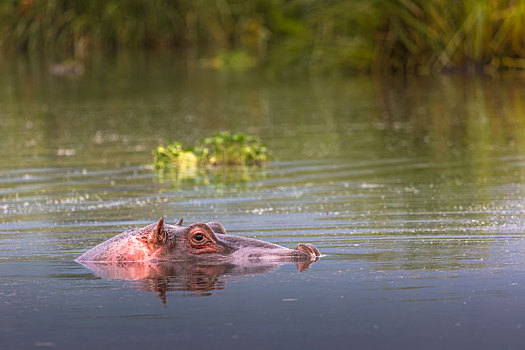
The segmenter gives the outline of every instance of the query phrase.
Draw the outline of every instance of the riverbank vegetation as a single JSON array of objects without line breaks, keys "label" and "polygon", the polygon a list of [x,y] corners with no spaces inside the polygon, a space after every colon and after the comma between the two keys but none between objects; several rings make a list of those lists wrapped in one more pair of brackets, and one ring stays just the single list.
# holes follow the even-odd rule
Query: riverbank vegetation
[{"label": "riverbank vegetation", "polygon": [[336,0],[332,1],[318,0],[177,0],[108,0],[104,1],[38,0],[5,0],[0,6],[0,44],[3,50],[15,50],[30,54],[43,53],[58,59],[87,59],[92,52],[135,49],[146,50],[165,49],[174,50],[211,68],[243,68],[259,66],[281,74],[312,72],[350,73],[361,72],[396,72],[422,74],[447,71],[492,71],[506,69],[525,69],[525,2],[518,0]]}]

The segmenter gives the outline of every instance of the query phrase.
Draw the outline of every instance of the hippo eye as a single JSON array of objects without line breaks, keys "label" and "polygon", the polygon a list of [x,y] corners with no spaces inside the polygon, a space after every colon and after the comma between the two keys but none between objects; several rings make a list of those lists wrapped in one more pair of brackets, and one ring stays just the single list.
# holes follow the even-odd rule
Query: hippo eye
[{"label": "hippo eye", "polygon": [[190,245],[191,245],[196,248],[202,248],[212,243],[211,239],[207,232],[202,230],[197,229],[197,230],[192,231],[189,237],[188,238]]}]

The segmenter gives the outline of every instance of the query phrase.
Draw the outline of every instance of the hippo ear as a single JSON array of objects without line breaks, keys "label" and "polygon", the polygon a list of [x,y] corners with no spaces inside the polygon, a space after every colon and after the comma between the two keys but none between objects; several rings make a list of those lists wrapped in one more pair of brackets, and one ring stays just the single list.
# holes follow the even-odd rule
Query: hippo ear
[{"label": "hippo ear", "polygon": [[181,226],[182,226],[183,221],[183,217],[181,217],[177,223],[174,225]]},{"label": "hippo ear", "polygon": [[162,216],[153,229],[149,234],[148,239],[148,243],[152,244],[156,244],[160,245],[165,243],[167,239],[167,235],[166,232],[164,228],[164,219]]},{"label": "hippo ear", "polygon": [[205,223],[217,234],[226,234],[226,230],[225,229],[220,223],[216,222],[207,222],[209,223]]}]

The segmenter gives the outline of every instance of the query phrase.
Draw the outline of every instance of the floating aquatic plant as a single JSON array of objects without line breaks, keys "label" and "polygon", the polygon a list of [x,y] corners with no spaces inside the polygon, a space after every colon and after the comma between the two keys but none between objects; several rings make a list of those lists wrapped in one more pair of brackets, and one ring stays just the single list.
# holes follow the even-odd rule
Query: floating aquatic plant
[{"label": "floating aquatic plant", "polygon": [[158,146],[154,152],[154,166],[156,170],[163,170],[169,167],[175,167],[181,170],[192,170],[196,168],[198,161],[196,156],[192,149],[187,148],[185,149],[180,142],[170,142],[166,147],[162,146]]},{"label": "floating aquatic plant", "polygon": [[171,142],[166,146],[159,146],[153,151],[154,159],[154,166],[156,170],[177,169],[178,171],[189,172],[194,171],[199,167],[205,167],[227,165],[262,166],[269,158],[270,154],[266,147],[260,143],[258,139],[253,136],[241,133],[219,132],[210,137],[205,138],[200,140],[199,144],[193,147],[183,147],[182,143],[178,142]]}]

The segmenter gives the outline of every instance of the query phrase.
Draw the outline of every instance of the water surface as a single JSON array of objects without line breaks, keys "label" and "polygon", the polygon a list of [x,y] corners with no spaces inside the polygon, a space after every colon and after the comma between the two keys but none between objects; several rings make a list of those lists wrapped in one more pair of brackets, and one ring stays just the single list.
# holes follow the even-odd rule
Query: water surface
[{"label": "water surface", "polygon": [[[525,80],[517,78],[471,78],[448,76],[440,78],[378,80],[366,77],[342,79],[268,79],[257,73],[198,71],[174,63],[170,57],[126,57],[92,62],[80,78],[50,76],[45,64],[12,60],[0,68],[0,125],[2,129],[0,171],[0,347],[5,349],[56,348],[200,349],[205,348],[311,348],[319,346],[336,349],[413,348],[522,348],[525,341],[525,113]],[[256,238],[290,247],[307,242],[315,244],[325,256],[303,272],[292,264],[242,270],[196,266],[162,273],[170,278],[130,279],[98,274],[72,261],[82,252],[124,230],[152,223],[162,216],[172,225],[183,215],[185,222],[220,221],[231,234]],[[150,167],[152,148],[173,139],[190,143],[221,129],[258,134],[273,151],[276,159],[263,169],[246,173],[239,169],[192,178],[159,178]]]}]

